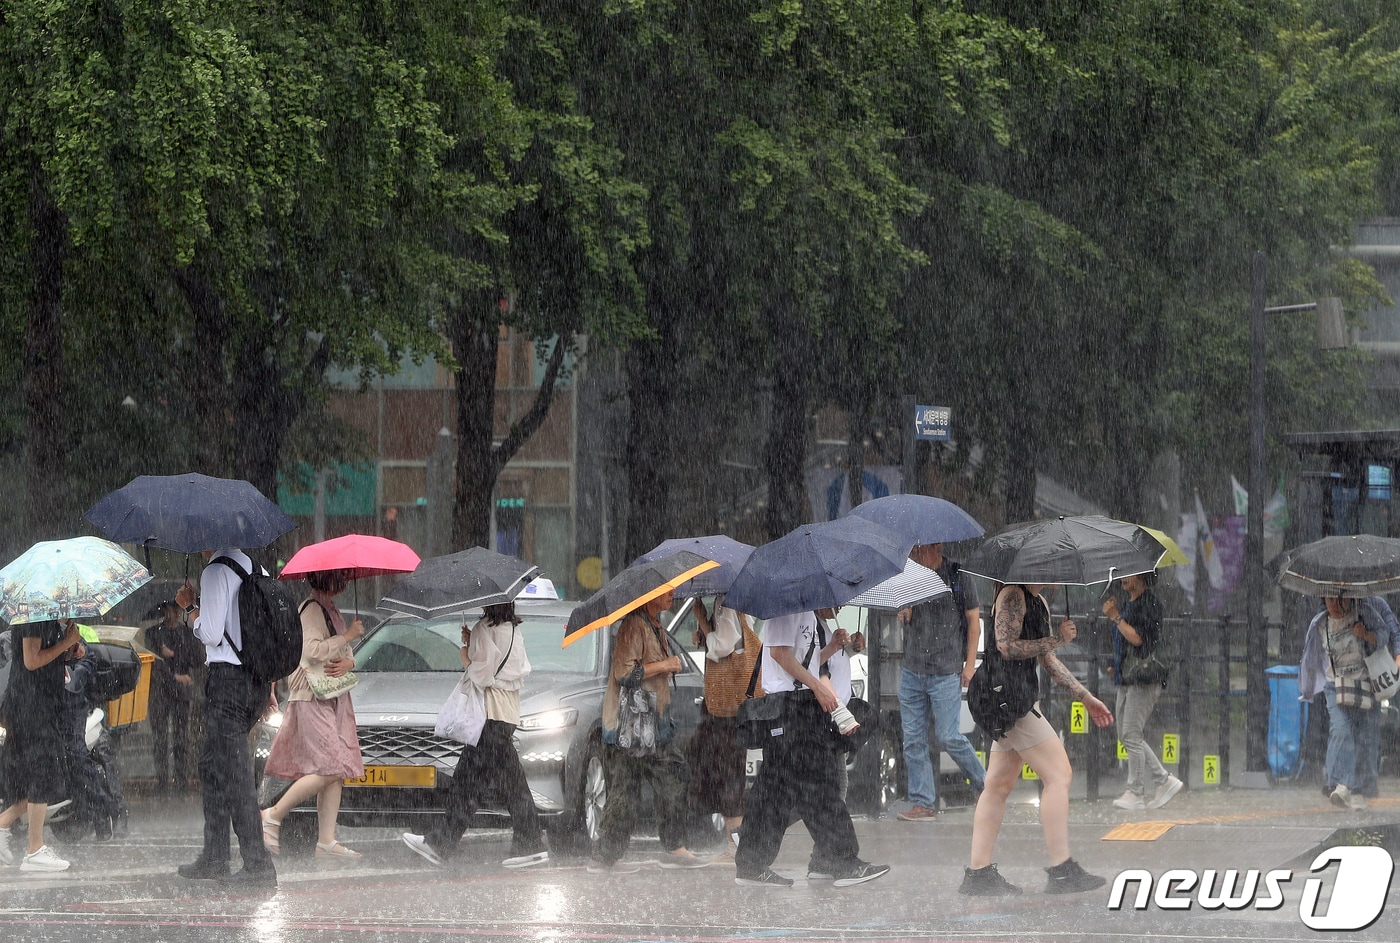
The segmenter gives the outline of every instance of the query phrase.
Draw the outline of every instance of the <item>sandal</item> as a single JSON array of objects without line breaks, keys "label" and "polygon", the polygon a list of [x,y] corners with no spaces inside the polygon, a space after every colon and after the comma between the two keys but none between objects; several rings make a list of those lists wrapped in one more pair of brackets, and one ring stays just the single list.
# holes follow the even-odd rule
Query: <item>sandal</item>
[{"label": "sandal", "polygon": [[328,844],[317,842],[315,855],[319,858],[324,857],[352,859],[357,859],[363,857],[360,853],[350,849],[336,840]]},{"label": "sandal", "polygon": [[280,828],[282,823],[271,818],[271,808],[262,809],[261,816],[264,843],[269,852],[275,855],[280,854]]}]

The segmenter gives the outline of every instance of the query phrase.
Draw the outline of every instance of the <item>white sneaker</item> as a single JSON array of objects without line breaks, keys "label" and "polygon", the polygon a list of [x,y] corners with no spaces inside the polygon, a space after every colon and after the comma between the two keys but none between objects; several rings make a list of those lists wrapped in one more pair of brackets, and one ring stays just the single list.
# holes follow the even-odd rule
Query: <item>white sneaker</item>
[{"label": "white sneaker", "polygon": [[401,835],[403,842],[411,849],[433,865],[439,867],[443,866],[443,860],[427,841],[425,836],[407,832]]},{"label": "white sneaker", "polygon": [[1157,788],[1152,799],[1146,803],[1146,808],[1154,810],[1164,806],[1181,791],[1184,785],[1180,779],[1174,776],[1169,776],[1167,780]]},{"label": "white sneaker", "polygon": [[0,865],[7,866],[14,864],[14,855],[10,845],[12,832],[9,828],[2,828],[0,831]]},{"label": "white sneaker", "polygon": [[1333,805],[1342,808],[1350,808],[1351,793],[1348,787],[1343,784],[1338,784],[1330,795],[1330,800]]},{"label": "white sneaker", "polygon": [[1368,805],[1367,799],[1364,795],[1352,793],[1348,799],[1350,811],[1363,811],[1367,809]]},{"label": "white sneaker", "polygon": [[549,859],[549,851],[541,851],[536,853],[510,857],[502,860],[502,866],[508,869],[523,869],[547,863]]},{"label": "white sneaker", "polygon": [[22,872],[59,872],[70,868],[70,862],[58,857],[47,845],[43,845],[39,850],[25,855],[20,867]]},{"label": "white sneaker", "polygon": [[1129,811],[1144,811],[1147,807],[1144,798],[1129,790],[1123,793],[1120,797],[1114,800],[1112,804],[1117,808]]}]

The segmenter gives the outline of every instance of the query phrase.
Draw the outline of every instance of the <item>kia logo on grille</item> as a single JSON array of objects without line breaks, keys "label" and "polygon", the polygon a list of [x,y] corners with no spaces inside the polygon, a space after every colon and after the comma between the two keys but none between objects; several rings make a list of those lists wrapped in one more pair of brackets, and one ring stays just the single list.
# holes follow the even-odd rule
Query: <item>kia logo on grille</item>
[{"label": "kia logo on grille", "polygon": [[380,723],[396,722],[404,722],[411,719],[409,715],[380,715],[379,720]]}]

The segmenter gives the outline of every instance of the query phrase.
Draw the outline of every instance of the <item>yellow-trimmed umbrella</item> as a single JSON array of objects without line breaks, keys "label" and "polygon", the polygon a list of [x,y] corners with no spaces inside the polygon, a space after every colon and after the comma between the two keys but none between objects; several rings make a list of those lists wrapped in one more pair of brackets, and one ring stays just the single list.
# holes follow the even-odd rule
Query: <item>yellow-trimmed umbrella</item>
[{"label": "yellow-trimmed umbrella", "polygon": [[698,575],[719,566],[717,562],[688,551],[681,551],[650,562],[635,565],[623,571],[574,609],[566,625],[562,647],[566,647],[595,630],[619,620],[628,613],[674,589]]},{"label": "yellow-trimmed umbrella", "polygon": [[1190,561],[1176,542],[1163,531],[1139,524],[1142,529],[1150,534],[1166,549],[1155,565],[1159,568],[1168,566],[1185,565],[1190,563]]}]

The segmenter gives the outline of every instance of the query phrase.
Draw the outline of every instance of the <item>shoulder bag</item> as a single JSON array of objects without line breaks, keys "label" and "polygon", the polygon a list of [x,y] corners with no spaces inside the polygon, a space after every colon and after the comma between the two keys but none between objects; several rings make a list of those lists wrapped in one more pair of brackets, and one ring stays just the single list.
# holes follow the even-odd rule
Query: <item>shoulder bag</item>
[{"label": "shoulder bag", "polygon": [[783,712],[783,703],[785,692],[769,692],[761,696],[754,695],[762,664],[761,647],[760,654],[755,661],[744,699],[739,705],[736,720],[736,734],[739,744],[745,749],[761,749],[776,731],[781,732]]},{"label": "shoulder bag", "polygon": [[[1359,710],[1372,710],[1377,706],[1373,691],[1371,680],[1364,671],[1359,677],[1342,677],[1337,670],[1334,656],[1330,629],[1325,621],[1321,627],[1324,637],[1328,657],[1333,667],[1335,695],[1338,706]],[[1391,665],[1393,671],[1394,665],[1392,660]]]},{"label": "shoulder bag", "polygon": [[1169,676],[1169,667],[1160,656],[1160,644],[1154,646],[1145,657],[1137,654],[1137,646],[1127,645],[1122,660],[1122,683],[1129,685],[1141,685],[1164,684]]},{"label": "shoulder bag", "polygon": [[[1002,738],[1019,720],[1033,709],[1038,692],[1035,687],[1026,685],[1022,672],[1012,670],[998,650],[994,635],[985,646],[982,660],[974,673],[967,690],[967,705],[974,722],[994,741]],[[995,621],[995,604],[992,615]]]},{"label": "shoulder bag", "polygon": [[[354,671],[349,671],[337,677],[326,676],[323,668],[308,670],[306,674],[308,685],[314,698],[318,700],[332,700],[357,686],[358,678]],[[334,635],[334,629],[328,611],[317,600],[307,600],[302,607],[302,611],[314,601],[321,610],[328,632]]]}]

